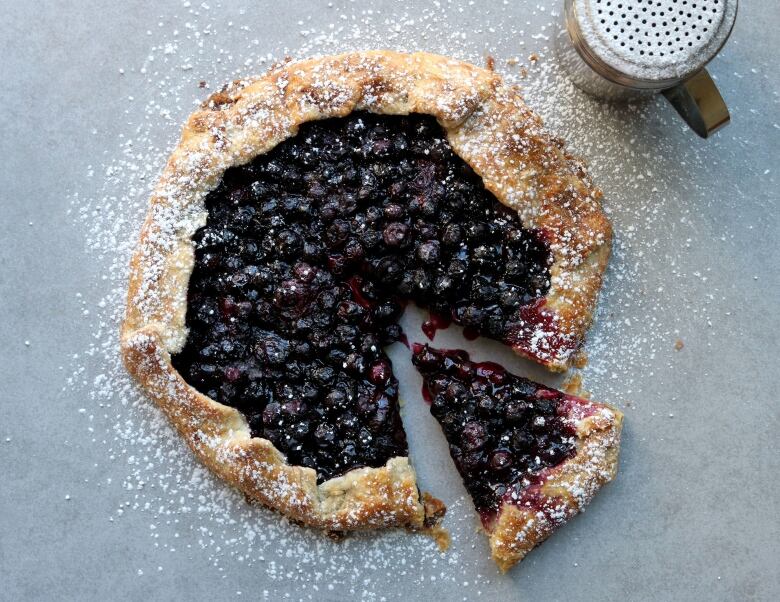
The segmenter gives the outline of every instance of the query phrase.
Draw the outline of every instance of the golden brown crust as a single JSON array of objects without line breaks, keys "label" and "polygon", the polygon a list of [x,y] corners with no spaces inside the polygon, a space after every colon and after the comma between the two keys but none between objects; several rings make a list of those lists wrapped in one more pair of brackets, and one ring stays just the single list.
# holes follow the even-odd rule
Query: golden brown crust
[{"label": "golden brown crust", "polygon": [[[569,519],[584,509],[601,486],[613,479],[617,472],[620,438],[623,416],[617,409],[604,405],[581,400],[574,409],[577,430],[576,455],[544,473],[540,482],[524,490],[519,500],[503,504],[496,519],[488,530],[492,555],[501,570],[505,571],[524,558],[527,553],[542,542]],[[575,415],[587,407],[587,416]]]},{"label": "golden brown crust", "polygon": [[504,203],[519,210],[525,222],[549,239],[554,258],[551,287],[538,316],[540,328],[518,335],[515,350],[554,369],[564,369],[588,328],[608,256],[611,232],[599,204],[600,192],[592,185],[581,164],[561,150],[560,144],[542,131],[539,119],[524,105],[516,88],[504,85],[497,74],[448,58],[424,53],[406,54],[375,50],[281,64],[259,78],[234,82],[209,98],[190,118],[151,198],[149,211],[131,267],[126,316],[122,329],[122,350],[128,368],[159,404],[199,458],[214,471],[253,498],[305,524],[332,530],[349,530],[382,526],[422,526],[425,516],[408,458],[393,458],[382,468],[355,470],[317,486],[314,470],[287,465],[281,453],[268,441],[252,437],[241,413],[213,401],[189,387],[171,365],[170,355],[181,349],[187,337],[185,322],[187,286],[194,262],[192,236],[205,222],[204,199],[229,167],[247,162],[295,134],[303,122],[346,115],[357,109],[387,114],[425,113],[434,116],[444,128],[453,149],[483,177],[486,186]]}]

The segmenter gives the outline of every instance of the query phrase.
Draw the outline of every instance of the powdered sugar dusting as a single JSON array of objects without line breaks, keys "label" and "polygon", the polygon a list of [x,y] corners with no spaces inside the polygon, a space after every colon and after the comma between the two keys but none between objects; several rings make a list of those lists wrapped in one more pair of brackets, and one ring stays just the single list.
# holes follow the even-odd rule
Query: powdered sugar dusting
[{"label": "powdered sugar dusting", "polygon": [[[638,398],[660,396],[661,392],[644,392],[633,375],[643,370],[648,357],[664,356],[670,369],[675,361],[672,346],[689,328],[709,329],[718,290],[713,287],[712,298],[695,300],[687,317],[668,315],[661,300],[671,286],[684,291],[687,279],[709,279],[708,267],[689,273],[678,258],[689,251],[695,232],[690,209],[681,201],[703,193],[676,180],[669,167],[675,150],[659,130],[645,126],[658,120],[659,105],[651,103],[620,109],[588,99],[565,79],[548,49],[559,16],[540,6],[533,13],[549,14],[549,23],[530,28],[504,8],[494,8],[476,22],[464,23],[458,16],[463,9],[441,0],[418,12],[387,12],[351,5],[346,9],[327,7],[321,15],[301,19],[299,48],[280,48],[254,34],[249,24],[225,21],[214,7],[183,2],[179,18],[163,23],[149,35],[150,49],[142,65],[117,65],[117,77],[126,78],[128,94],[124,133],[104,165],[84,167],[89,182],[103,181],[96,196],[72,195],[72,215],[85,230],[87,253],[105,269],[99,285],[107,294],[92,312],[94,343],[76,358],[67,387],[85,397],[85,434],[105,451],[106,461],[127,466],[124,480],[106,484],[125,491],[125,503],[107,520],[120,521],[127,511],[149,516],[151,546],[180,554],[178,541],[157,536],[157,525],[170,524],[197,536],[198,553],[208,556],[218,574],[239,562],[265,574],[270,599],[294,583],[302,600],[345,592],[368,600],[394,597],[387,586],[397,575],[421,584],[438,580],[461,585],[464,599],[478,597],[495,577],[465,566],[458,547],[469,540],[474,522],[470,502],[449,500],[448,526],[455,537],[450,551],[442,556],[430,540],[402,532],[353,536],[338,544],[292,525],[268,511],[248,506],[242,497],[200,467],[160,413],[133,385],[118,358],[118,327],[124,311],[128,264],[153,185],[177,139],[180,125],[205,95],[198,82],[212,91],[233,78],[255,74],[289,54],[298,57],[355,49],[386,48],[433,51],[483,64],[486,53],[473,34],[487,31],[497,48],[512,48],[511,54],[494,54],[497,69],[509,80],[522,83],[528,103],[545,118],[547,127],[567,140],[569,148],[589,159],[591,175],[605,191],[605,206],[615,224],[616,240],[595,329],[591,332],[586,348],[591,362],[584,371],[586,387],[600,399],[621,406]],[[718,167],[708,151],[694,146],[685,161],[716,172]],[[220,36],[245,39],[241,56],[224,51]],[[646,268],[652,255],[670,265],[663,280]],[[625,156],[638,157],[644,168],[626,169]],[[675,215],[673,230],[658,230],[658,223],[669,223],[668,214]],[[726,251],[731,243],[727,232],[716,243]],[[535,51],[541,60],[526,60]]]}]

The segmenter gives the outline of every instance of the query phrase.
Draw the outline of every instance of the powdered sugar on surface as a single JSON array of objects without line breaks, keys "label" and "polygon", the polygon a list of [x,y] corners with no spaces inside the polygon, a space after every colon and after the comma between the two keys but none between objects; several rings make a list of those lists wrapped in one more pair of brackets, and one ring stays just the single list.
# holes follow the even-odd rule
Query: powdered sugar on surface
[{"label": "powdered sugar on surface", "polygon": [[[696,251],[702,236],[691,198],[736,209],[729,199],[704,198],[711,192],[679,179],[679,163],[718,176],[717,140],[707,147],[692,142],[682,157],[677,146],[665,138],[672,115],[657,102],[619,108],[589,99],[566,81],[549,49],[559,16],[546,7],[530,7],[535,25],[518,21],[508,2],[466,23],[457,17],[464,5],[441,1],[420,10],[362,8],[356,3],[324,8],[320,14],[300,16],[298,48],[281,48],[253,34],[251,26],[223,19],[219,4],[183,2],[177,18],[164,20],[148,33],[149,51],[142,64],[116,66],[117,77],[127,79],[126,128],[104,164],[85,166],[85,189],[98,190],[98,194],[72,193],[70,214],[84,231],[87,255],[105,269],[99,285],[106,294],[96,307],[85,308],[92,320],[94,343],[74,357],[66,389],[83,398],[85,436],[102,450],[106,461],[123,467],[124,479],[104,485],[123,490],[124,501],[107,520],[118,523],[126,513],[141,513],[149,519],[149,545],[173,554],[207,555],[217,575],[228,575],[236,565],[253,567],[264,576],[265,598],[276,599],[293,589],[299,599],[317,599],[342,593],[368,600],[394,598],[387,584],[399,577],[414,583],[446,582],[457,585],[465,600],[480,596],[498,576],[465,563],[463,550],[474,538],[473,508],[467,499],[445,500],[450,510],[445,524],[454,533],[451,551],[441,555],[430,539],[401,532],[352,536],[338,543],[291,525],[271,512],[249,506],[242,497],[200,467],[160,413],[134,386],[118,357],[118,327],[124,311],[128,265],[151,189],[178,137],[181,123],[204,96],[232,79],[261,72],[283,56],[303,57],[355,49],[429,50],[484,65],[488,50],[475,40],[487,31],[495,49],[510,48],[512,53],[492,52],[498,72],[523,86],[528,104],[543,116],[549,129],[566,139],[571,150],[587,159],[595,182],[605,190],[605,205],[616,231],[613,258],[602,293],[597,322],[588,339],[584,386],[598,399],[625,408],[629,424],[634,411],[666,417],[679,400],[663,387],[663,374],[655,375],[660,386],[647,391],[644,371],[649,359],[674,371],[676,342],[692,329],[707,330],[716,321],[728,323],[731,316],[712,310],[733,294],[728,282],[713,276],[711,261],[691,271],[685,256]],[[690,281],[711,282],[709,297],[691,297],[686,314],[669,314],[664,301],[671,295],[688,295]],[[715,254],[729,255],[734,231],[714,228],[707,238]],[[463,343],[480,360],[486,355],[512,366],[509,355],[492,344]],[[162,524],[185,533],[198,544],[182,548],[179,537],[160,537],[157,532]],[[530,376],[554,384],[556,380],[527,364],[513,364]],[[221,38],[243,39],[227,52]],[[659,261],[669,266],[663,274],[648,267]],[[404,323],[410,338],[423,339],[418,328],[413,331]],[[410,385],[406,396],[410,404],[418,402]],[[143,566],[138,574],[159,570],[157,566]],[[653,437],[648,431],[634,434],[635,438]]]}]

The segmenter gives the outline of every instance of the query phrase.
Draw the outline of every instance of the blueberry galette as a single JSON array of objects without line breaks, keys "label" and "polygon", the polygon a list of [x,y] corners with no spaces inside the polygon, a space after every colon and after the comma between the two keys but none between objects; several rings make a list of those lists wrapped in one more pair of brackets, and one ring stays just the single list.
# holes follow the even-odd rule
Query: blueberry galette
[{"label": "blueberry galette", "polygon": [[251,497],[304,524],[335,531],[391,526],[422,527],[442,514],[442,504],[419,495],[399,411],[397,382],[383,347],[404,337],[397,320],[409,300],[554,369],[566,369],[589,324],[609,251],[611,232],[595,189],[581,164],[541,129],[540,121],[522,101],[517,90],[491,72],[436,55],[363,52],[283,64],[258,79],[237,81],[210,97],[190,119],[154,193],[132,267],[122,345],[126,364],[206,465]]},{"label": "blueberry galette", "polygon": [[473,363],[465,351],[443,351],[415,344],[413,362],[423,376],[425,397],[431,402],[431,412],[441,425],[453,458],[489,536],[493,557],[502,570],[507,570],[587,504],[600,486],[612,479],[616,473],[622,415],[616,408],[569,395],[514,375],[493,362]]}]

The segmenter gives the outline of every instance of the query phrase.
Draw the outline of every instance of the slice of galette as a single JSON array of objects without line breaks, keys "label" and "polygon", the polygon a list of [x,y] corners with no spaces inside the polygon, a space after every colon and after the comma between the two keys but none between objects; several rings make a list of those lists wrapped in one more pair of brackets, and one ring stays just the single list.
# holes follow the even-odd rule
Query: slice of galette
[{"label": "slice of galette", "polygon": [[622,414],[615,408],[569,395],[511,374],[496,364],[471,362],[466,351],[438,350],[415,343],[413,361],[424,378],[424,395],[431,401],[431,412],[441,425],[450,447],[450,451],[489,537],[493,557],[502,571],[506,571],[585,506],[600,487],[614,477],[617,470]]},{"label": "slice of galette", "polygon": [[610,246],[610,227],[601,209],[599,196],[580,162],[563,151],[561,143],[546,134],[517,91],[491,72],[435,55],[363,52],[283,64],[258,79],[237,81],[214,95],[190,118],[155,191],[132,263],[122,345],[125,363],[206,465],[251,497],[305,524],[336,532],[388,526],[420,527],[441,514],[441,505],[421,501],[400,417],[397,383],[384,347],[403,337],[398,320],[408,300],[503,343],[555,370],[566,367],[589,325]]}]

